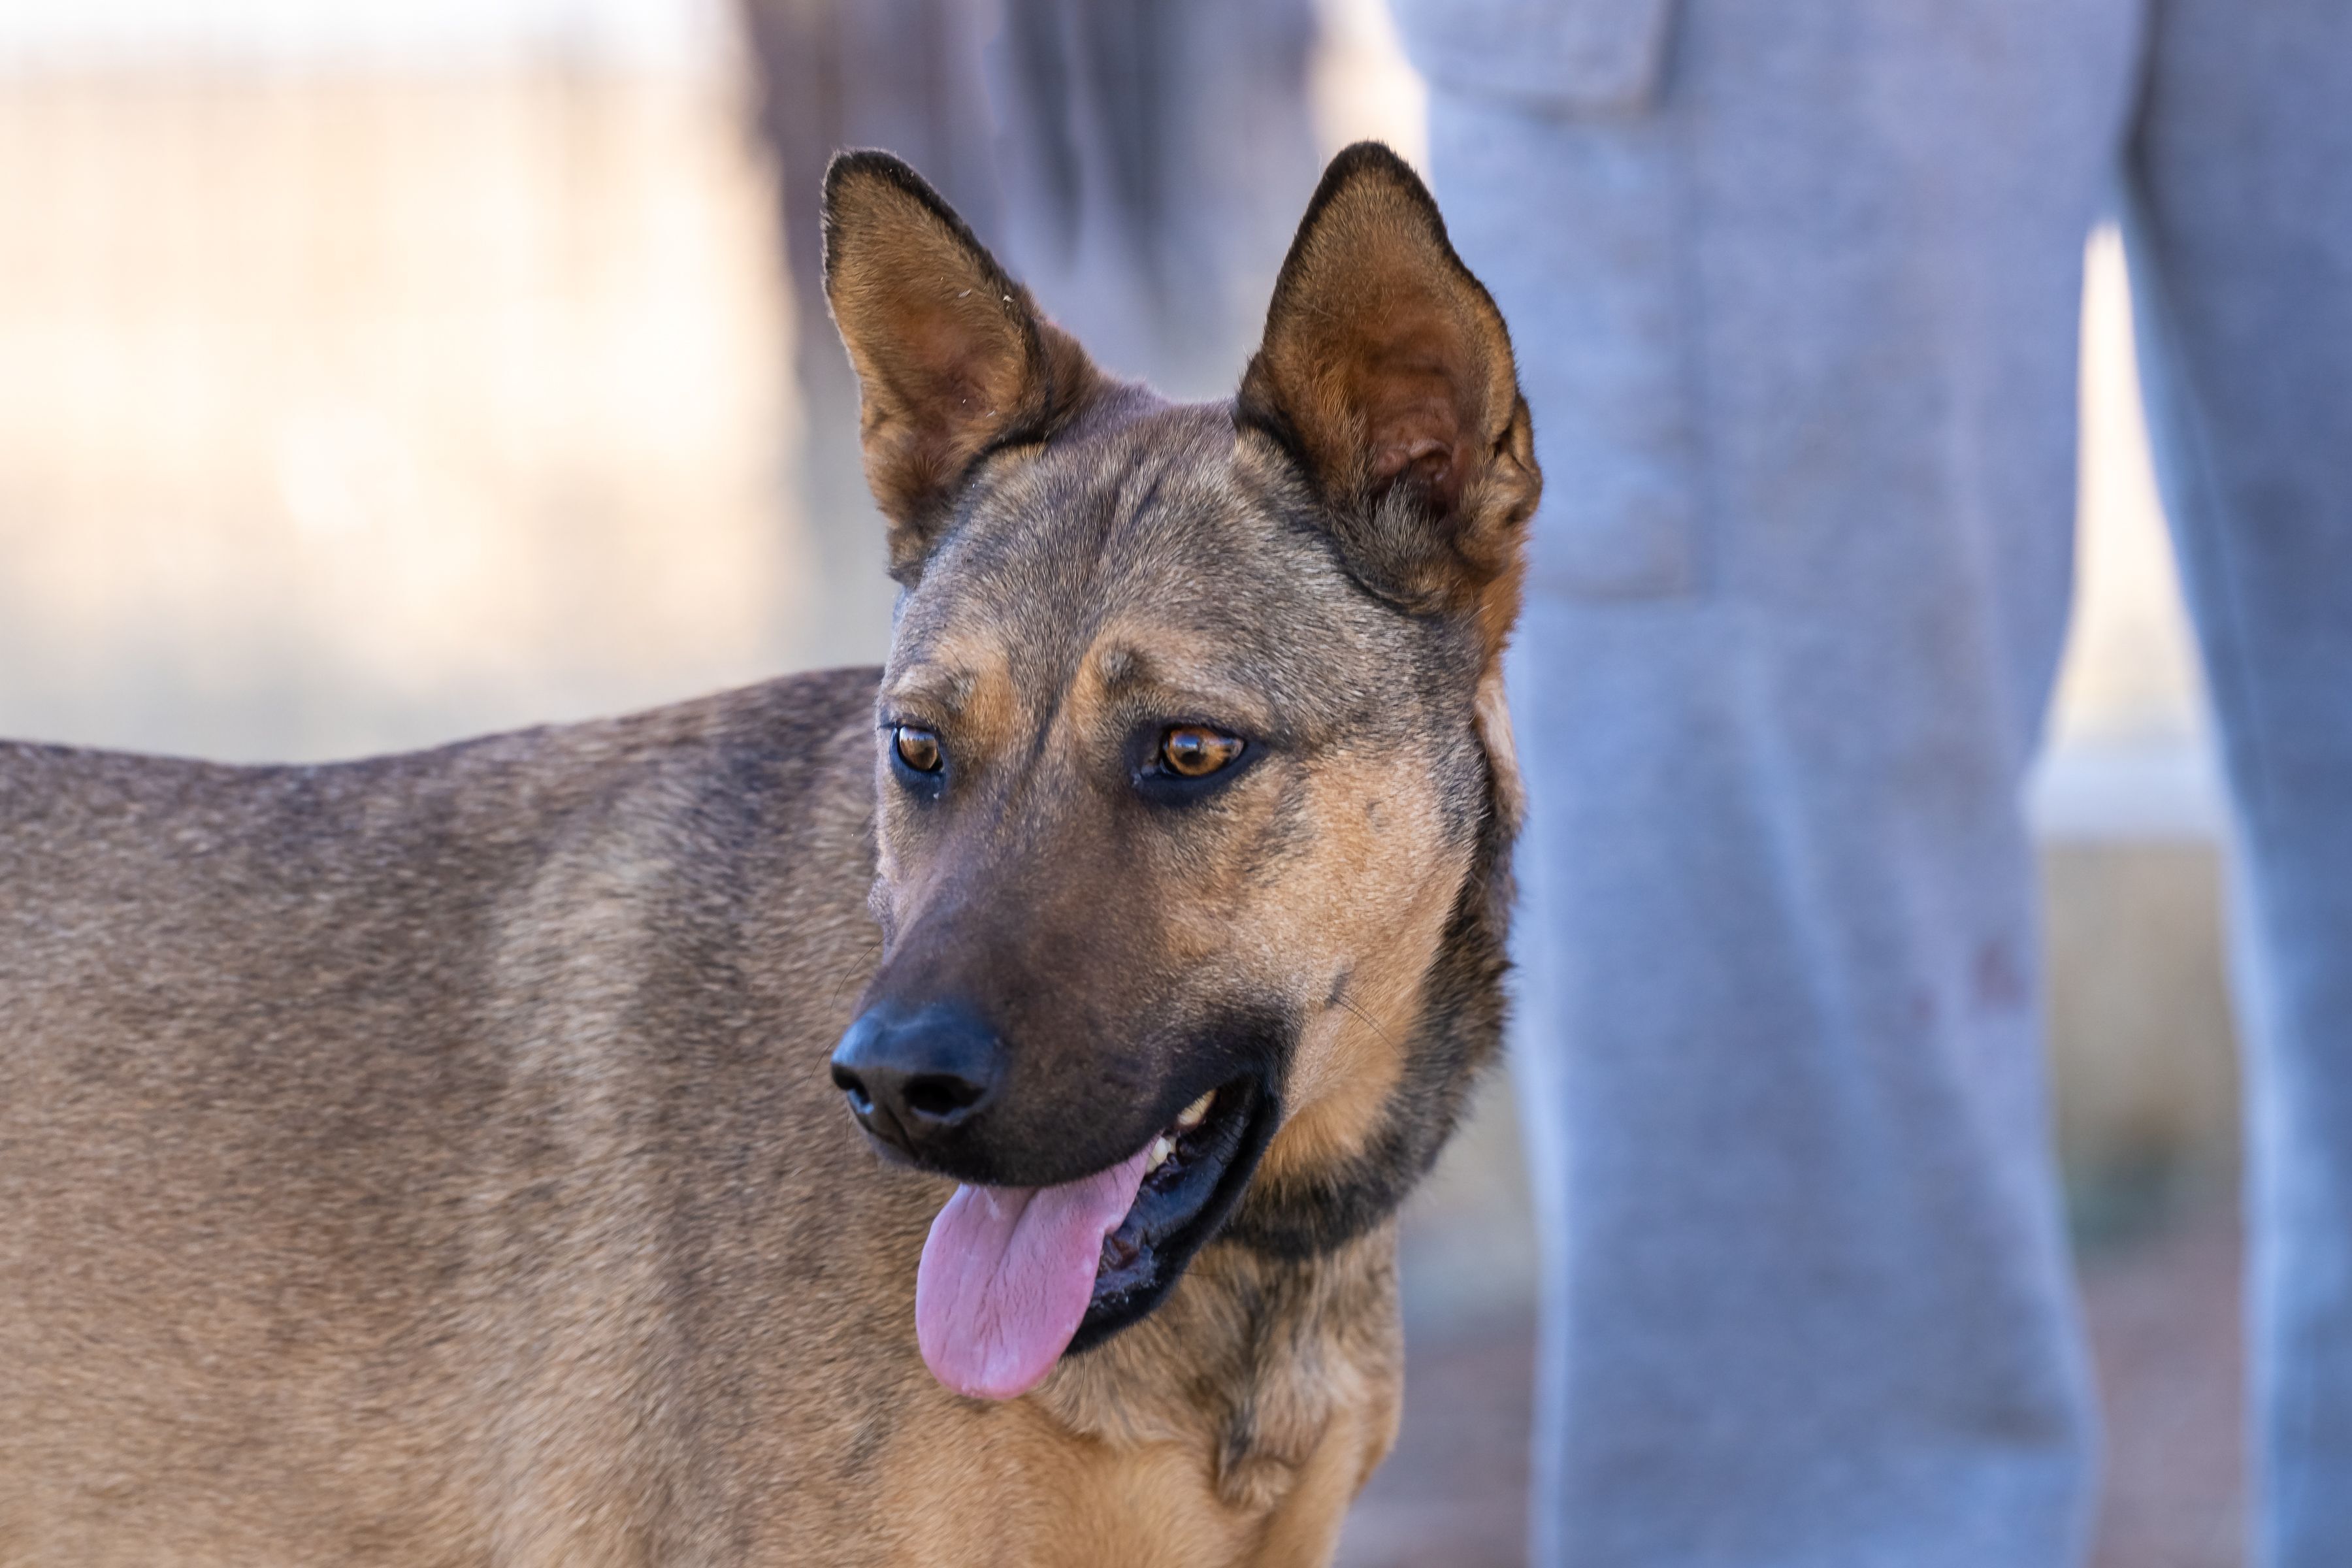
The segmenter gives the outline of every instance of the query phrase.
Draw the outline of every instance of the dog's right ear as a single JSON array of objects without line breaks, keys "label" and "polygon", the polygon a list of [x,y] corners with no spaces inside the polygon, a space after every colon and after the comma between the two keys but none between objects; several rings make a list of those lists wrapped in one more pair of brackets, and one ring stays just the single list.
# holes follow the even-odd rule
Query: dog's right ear
[{"label": "dog's right ear", "polygon": [[824,205],[824,281],[832,310],[860,383],[862,453],[869,486],[888,522],[891,575],[910,585],[954,510],[954,500],[975,459],[995,446],[1045,437],[1066,422],[1103,382],[1076,342],[1041,317],[1025,289],[1012,280],[951,208],[908,164],[886,153],[861,151],[838,154],[826,174]]},{"label": "dog's right ear", "polygon": [[1367,587],[1413,610],[1476,606],[1496,649],[1516,610],[1519,545],[1540,489],[1527,407],[1518,392],[1508,333],[1492,300],[1454,253],[1430,193],[1407,164],[1383,145],[1361,142],[1335,157],[1311,203],[1276,281],[1263,343],[1247,368],[1236,402],[1239,420],[1272,435],[1297,457],[1327,504],[1341,552]]},{"label": "dog's right ear", "polygon": [[1483,664],[1475,696],[1476,724],[1488,755],[1497,811],[1515,825],[1524,806],[1504,694],[1501,653],[1519,607],[1522,542],[1541,490],[1528,410],[1518,390],[1508,333],[1494,301],[1453,250],[1435,205],[1417,174],[1388,148],[1365,142],[1341,152],[1328,166],[1277,279],[1262,345],[1246,368],[1235,416],[1290,450],[1326,504],[1326,521],[1348,566],[1368,589],[1415,613],[1467,613],[1479,629]]}]

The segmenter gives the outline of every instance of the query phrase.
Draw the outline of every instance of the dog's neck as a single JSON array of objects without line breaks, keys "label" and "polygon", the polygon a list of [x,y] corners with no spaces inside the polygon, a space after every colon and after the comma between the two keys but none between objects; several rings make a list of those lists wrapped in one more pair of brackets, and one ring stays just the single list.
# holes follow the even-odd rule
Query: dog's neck
[{"label": "dog's neck", "polygon": [[1286,1495],[1339,1411],[1383,1410],[1401,1388],[1402,1343],[1398,1319],[1394,1225],[1385,1224],[1308,1259],[1283,1259],[1224,1241],[1205,1248],[1167,1302],[1150,1318],[1096,1350],[1067,1359],[1034,1397],[1067,1429],[1123,1448],[1163,1442],[1206,1449],[1220,1500],[1240,1509],[1268,1509]]}]

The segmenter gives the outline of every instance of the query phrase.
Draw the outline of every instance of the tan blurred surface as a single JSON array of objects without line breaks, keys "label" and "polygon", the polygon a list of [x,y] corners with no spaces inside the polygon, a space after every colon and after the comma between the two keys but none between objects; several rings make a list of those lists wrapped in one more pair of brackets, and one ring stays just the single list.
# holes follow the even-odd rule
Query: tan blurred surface
[{"label": "tan blurred surface", "polygon": [[692,81],[552,68],[428,78],[402,75],[142,71],[0,80],[0,732],[240,759],[320,757],[428,743],[469,731],[656,702],[823,658],[794,634],[810,584],[782,505],[792,428],[785,320],[765,181],[730,94]]}]

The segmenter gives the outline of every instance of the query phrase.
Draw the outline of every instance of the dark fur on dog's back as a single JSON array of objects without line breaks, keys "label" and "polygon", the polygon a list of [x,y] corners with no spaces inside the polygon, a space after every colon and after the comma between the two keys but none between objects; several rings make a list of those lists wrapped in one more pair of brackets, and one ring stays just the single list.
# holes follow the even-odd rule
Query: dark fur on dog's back
[{"label": "dark fur on dog's back", "polygon": [[[889,667],[799,677],[637,716],[337,766],[246,769],[0,743],[0,1563],[726,1563],[1287,1568],[1326,1561],[1344,1507],[1392,1438],[1400,1377],[1391,1220],[1496,1045],[1515,787],[1498,665],[1537,478],[1499,316],[1452,253],[1419,182],[1385,152],[1352,153],[1326,178],[1236,405],[1177,407],[1100,374],[908,170],[876,154],[845,158],[828,184],[828,278],[866,397],[866,450],[905,595]],[[1000,1404],[949,1394],[916,1353],[916,1258],[954,1183],[1059,1184],[1127,1161],[1196,1096],[1247,1116],[1215,1207],[1087,1326],[1042,1384]],[[853,1020],[945,1003],[980,1022],[1002,1074],[970,1136],[877,1161],[827,1070]],[[1244,762],[1189,794],[1150,781],[1168,726],[1227,726]],[[908,725],[950,760],[919,775],[892,759]]]}]

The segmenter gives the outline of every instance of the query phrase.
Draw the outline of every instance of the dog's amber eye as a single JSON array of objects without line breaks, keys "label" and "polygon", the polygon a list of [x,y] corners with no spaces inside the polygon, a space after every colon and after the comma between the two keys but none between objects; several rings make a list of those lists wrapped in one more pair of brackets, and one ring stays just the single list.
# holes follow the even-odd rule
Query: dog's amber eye
[{"label": "dog's amber eye", "polygon": [[1230,764],[1244,750],[1244,742],[1238,738],[1202,727],[1188,726],[1171,730],[1162,736],[1159,754],[1160,765],[1169,773],[1183,778],[1202,778],[1214,773]]},{"label": "dog's amber eye", "polygon": [[943,762],[941,748],[937,734],[929,730],[909,725],[898,725],[894,728],[893,742],[898,758],[909,769],[921,773],[935,773],[940,771]]}]

